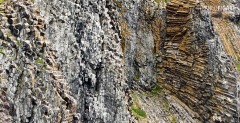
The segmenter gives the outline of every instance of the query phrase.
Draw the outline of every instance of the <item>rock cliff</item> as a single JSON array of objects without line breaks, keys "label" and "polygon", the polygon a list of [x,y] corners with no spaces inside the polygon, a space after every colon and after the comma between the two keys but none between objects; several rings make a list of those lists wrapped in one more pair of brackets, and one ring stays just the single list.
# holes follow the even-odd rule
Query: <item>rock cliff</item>
[{"label": "rock cliff", "polygon": [[238,117],[235,115],[239,113],[238,108],[239,96],[238,98],[239,80],[238,75],[234,64],[225,52],[225,51],[219,37],[214,30],[209,16],[209,12],[198,4],[192,1],[173,1],[167,6],[166,41],[164,45],[164,51],[162,67],[163,71],[163,77],[160,78],[165,87],[201,116],[201,120],[205,121],[238,122]]},{"label": "rock cliff", "polygon": [[182,0],[174,0],[168,1],[158,0],[36,0],[0,0],[0,112],[0,123],[71,123],[126,123],[130,122],[139,123],[170,123],[187,123],[210,122],[235,123],[239,122],[239,86],[240,80],[238,71],[240,67],[239,60],[239,15],[240,6],[238,2],[216,0],[212,1]]}]

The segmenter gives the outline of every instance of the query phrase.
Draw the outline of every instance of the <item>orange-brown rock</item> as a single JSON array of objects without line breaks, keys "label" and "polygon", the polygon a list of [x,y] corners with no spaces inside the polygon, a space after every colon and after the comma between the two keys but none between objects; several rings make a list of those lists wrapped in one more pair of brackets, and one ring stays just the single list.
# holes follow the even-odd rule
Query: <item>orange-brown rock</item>
[{"label": "orange-brown rock", "polygon": [[162,77],[159,77],[159,80],[162,84],[182,101],[187,104],[190,108],[199,114],[199,118],[203,121],[237,122],[239,117],[235,114],[239,113],[237,106],[239,101],[238,96],[238,86],[239,82],[234,65],[230,58],[226,54],[222,44],[218,36],[213,29],[211,20],[207,18],[209,15],[208,11],[202,8],[199,3],[187,0],[174,0],[167,5],[166,39],[164,45],[163,62],[159,65],[162,72]]}]

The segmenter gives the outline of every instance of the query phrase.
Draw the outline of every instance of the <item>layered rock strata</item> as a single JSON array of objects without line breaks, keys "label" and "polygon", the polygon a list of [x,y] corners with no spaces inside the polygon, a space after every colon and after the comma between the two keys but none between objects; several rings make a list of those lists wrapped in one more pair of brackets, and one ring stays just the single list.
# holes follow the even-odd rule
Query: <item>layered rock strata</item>
[{"label": "layered rock strata", "polygon": [[212,19],[214,24],[214,28],[219,35],[226,51],[235,61],[239,62],[240,58],[239,53],[240,55],[240,51],[239,34],[239,21],[240,13],[239,2],[235,1],[229,1],[221,2],[220,0],[216,0],[213,4],[211,1],[206,1],[208,0],[204,1],[202,5],[206,7],[210,10],[211,18]]},{"label": "layered rock strata", "polygon": [[164,45],[163,62],[160,64],[163,75],[158,81],[162,81],[163,85],[193,110],[199,114],[199,118],[203,121],[233,122],[238,122],[238,112],[239,114],[238,106],[239,98],[238,94],[239,84],[239,78],[234,64],[226,53],[218,36],[215,32],[212,25],[212,21],[210,20],[208,11],[200,6],[200,4],[193,1],[177,0],[179,1],[173,1],[167,5],[166,39]]},{"label": "layered rock strata", "polygon": [[[214,28],[221,34],[219,26],[213,23],[208,10],[202,7],[202,3],[192,0],[172,0],[168,3],[159,0],[52,0],[10,0],[0,4],[0,122],[5,123],[13,122],[20,123],[24,122],[55,123],[126,123],[130,122],[149,123],[155,122],[168,123],[229,122],[239,122],[239,98],[238,94],[239,82],[239,77],[232,59],[227,53],[237,60],[239,55],[236,42],[234,44],[234,51],[227,49],[225,40],[231,42],[227,39],[223,40],[222,35],[218,36]],[[227,33],[236,40],[238,33]],[[232,24],[237,28],[235,20]]]}]

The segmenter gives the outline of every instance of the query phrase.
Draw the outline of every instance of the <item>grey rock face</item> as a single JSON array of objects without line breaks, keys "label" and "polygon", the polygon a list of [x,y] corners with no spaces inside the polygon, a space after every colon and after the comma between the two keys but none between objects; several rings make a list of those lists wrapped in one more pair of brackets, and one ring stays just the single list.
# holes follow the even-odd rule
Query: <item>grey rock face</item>
[{"label": "grey rock face", "polygon": [[211,72],[213,76],[211,77],[213,81],[212,86],[212,92],[214,92],[212,97],[210,99],[209,97],[209,102],[205,106],[209,108],[210,107],[212,108],[211,112],[213,112],[213,117],[211,118],[215,121],[228,122],[239,122],[239,112],[240,112],[238,107],[239,105],[239,86],[240,82],[239,75],[236,69],[234,69],[235,65],[232,59],[227,55],[221,40],[214,29],[213,28],[211,19],[210,19],[208,10],[204,9],[201,9],[197,10],[196,8],[195,12],[197,17],[195,17],[193,25],[194,25],[194,30],[196,34],[196,36],[199,42],[204,41],[208,44],[209,48],[208,65],[208,70],[211,71]]},{"label": "grey rock face", "polygon": [[63,72],[65,78],[69,83],[73,94],[77,100],[78,107],[77,108],[77,113],[79,113],[79,119],[83,122],[128,122],[127,97],[125,92],[127,88],[125,81],[126,79],[122,63],[123,59],[121,48],[120,46],[119,31],[118,23],[116,22],[115,9],[109,1],[88,0],[86,1],[54,1],[44,0],[36,2],[41,8],[42,14],[45,18],[49,43],[57,52],[58,60],[61,64],[61,69]]},{"label": "grey rock face", "polygon": [[123,123],[134,122],[145,123],[159,122],[163,123],[174,122],[184,123],[209,122],[238,122],[239,112],[239,76],[232,61],[225,51],[220,39],[213,28],[211,19],[207,10],[202,8],[195,1],[175,0],[168,4],[154,0],[37,0],[33,3],[27,0],[12,0],[0,5],[0,122],[7,123],[12,122],[16,123],[29,122],[34,123]]},{"label": "grey rock face", "polygon": [[0,122],[14,122],[18,123],[27,122],[61,122],[72,121],[76,107],[76,102],[71,95],[66,81],[62,80],[61,72],[57,70],[57,65],[55,62],[54,53],[51,48],[47,46],[43,39],[45,38],[43,19],[38,14],[37,9],[28,2],[20,2],[9,3],[2,14],[1,25],[1,60],[1,79],[0,83],[1,91],[1,108],[2,109]]},{"label": "grey rock face", "polygon": [[[127,73],[127,77],[128,83],[131,88],[136,88],[134,87],[140,86],[140,87],[148,90],[152,88],[156,82],[156,68],[155,70],[156,64],[155,57],[157,53],[159,53],[161,41],[161,36],[163,36],[163,33],[159,33],[163,30],[164,26],[162,25],[164,21],[164,14],[163,9],[160,5],[153,1],[131,0],[133,1],[122,1],[120,0],[118,4],[122,4],[118,9],[120,12],[121,19],[121,23],[122,31],[126,32],[122,34],[123,38],[122,42],[126,50],[124,53],[125,58],[124,60]],[[125,34],[127,32],[130,34]],[[125,25],[126,27],[122,26]]]},{"label": "grey rock face", "polygon": [[209,14],[209,11],[201,7],[200,4],[193,1],[188,2],[184,0],[180,1],[174,1],[167,6],[167,29],[166,40],[164,46],[164,56],[162,64],[163,70],[162,82],[165,88],[169,90],[194,111],[198,113],[198,119],[205,122],[238,122],[238,118],[239,110],[238,111],[239,99],[238,92],[239,80],[238,73],[232,60],[226,53],[220,39],[213,28],[212,21]]}]

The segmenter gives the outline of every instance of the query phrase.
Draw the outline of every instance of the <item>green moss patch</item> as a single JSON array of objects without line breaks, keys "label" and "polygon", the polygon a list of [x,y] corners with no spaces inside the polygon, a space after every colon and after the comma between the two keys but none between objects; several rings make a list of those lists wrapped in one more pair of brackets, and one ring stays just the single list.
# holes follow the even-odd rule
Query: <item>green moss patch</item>
[{"label": "green moss patch", "polygon": [[135,75],[133,79],[135,81],[139,81],[140,80],[140,76],[139,75]]},{"label": "green moss patch", "polygon": [[172,116],[171,119],[171,123],[177,123],[177,117],[176,116]]},{"label": "green moss patch", "polygon": [[5,54],[1,48],[0,50],[0,54],[5,55]]},{"label": "green moss patch", "polygon": [[155,0],[155,2],[159,4],[160,2],[164,3],[162,2],[170,2],[170,0]]},{"label": "green moss patch", "polygon": [[137,117],[139,117],[146,118],[147,116],[146,112],[143,110],[139,108],[137,108],[133,106],[131,106],[132,113]]},{"label": "green moss patch", "polygon": [[16,42],[18,46],[21,46],[21,43],[18,39]]},{"label": "green moss patch", "polygon": [[37,59],[36,62],[37,63],[41,65],[44,65],[44,61],[41,59]]},{"label": "green moss patch", "polygon": [[155,86],[150,92],[152,95],[161,95],[159,94],[163,93],[163,89],[161,85],[158,83],[156,83]]},{"label": "green moss patch", "polygon": [[156,85],[155,88],[154,87],[151,91],[151,94],[156,95],[160,94],[162,92],[162,88],[158,85]]},{"label": "green moss patch", "polygon": [[9,37],[13,35],[10,33],[5,34],[8,36],[6,37]]},{"label": "green moss patch", "polygon": [[239,61],[236,65],[238,71],[240,71],[240,63]]},{"label": "green moss patch", "polygon": [[133,100],[133,103],[131,107],[130,108],[131,111],[134,116],[142,119],[147,118],[147,116],[146,112],[142,109],[140,103],[139,105],[138,98],[136,92],[131,92],[131,94],[130,94]]}]

